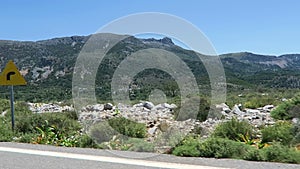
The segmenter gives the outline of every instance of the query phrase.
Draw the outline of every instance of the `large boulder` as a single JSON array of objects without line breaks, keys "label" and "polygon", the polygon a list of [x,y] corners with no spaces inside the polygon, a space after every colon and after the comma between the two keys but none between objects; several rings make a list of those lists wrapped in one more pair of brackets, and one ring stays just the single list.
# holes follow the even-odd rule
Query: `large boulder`
[{"label": "large boulder", "polygon": [[103,110],[112,110],[113,108],[113,104],[109,103],[106,103],[105,105],[104,103]]},{"label": "large boulder", "polygon": [[151,102],[147,101],[143,103],[143,107],[144,107],[150,110],[154,108],[154,104]]},{"label": "large boulder", "polygon": [[216,109],[223,111],[226,113],[230,113],[231,111],[229,107],[229,106],[224,103],[220,103],[222,104],[217,104],[216,107]]},{"label": "large boulder", "polygon": [[268,111],[268,112],[272,110],[274,107],[274,105],[265,105],[263,108],[264,111]]},{"label": "large boulder", "polygon": [[234,105],[234,106],[231,112],[234,114],[238,115],[242,115],[243,113],[240,109],[238,105]]}]

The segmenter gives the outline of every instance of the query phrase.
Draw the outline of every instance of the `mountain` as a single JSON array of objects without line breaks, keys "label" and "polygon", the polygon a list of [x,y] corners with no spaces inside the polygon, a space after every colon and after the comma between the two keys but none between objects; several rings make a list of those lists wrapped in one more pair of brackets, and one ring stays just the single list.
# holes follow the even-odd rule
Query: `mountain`
[{"label": "mountain", "polygon": [[[74,68],[77,57],[85,44],[91,36],[76,36],[57,38],[33,42],[27,41],[20,41],[0,40],[0,69],[3,69],[8,60],[13,60],[16,64],[28,82],[28,86],[17,86],[15,95],[17,99],[35,102],[40,101],[63,100],[71,98],[72,78]],[[266,55],[260,55],[247,52],[233,53],[220,55],[225,71],[228,90],[238,90],[248,88],[255,88],[259,87],[266,88],[300,88],[300,54],[290,54],[278,56]],[[119,64],[129,55],[142,49],[148,49],[152,48],[161,49],[174,53],[185,62],[187,66],[191,69],[196,79],[201,91],[208,93],[210,86],[208,75],[206,70],[202,62],[194,51],[184,49],[174,44],[171,39],[166,37],[162,39],[139,39],[132,36],[129,36],[110,49],[100,64],[96,78],[96,92],[98,100],[111,100],[110,85],[113,75]],[[168,97],[173,97],[179,94],[180,92],[174,78],[167,73],[157,69],[148,69],[138,74],[131,85],[132,92],[131,99],[145,99],[151,91],[156,88],[163,90]],[[5,98],[9,97],[6,87],[0,87],[1,96]]]}]

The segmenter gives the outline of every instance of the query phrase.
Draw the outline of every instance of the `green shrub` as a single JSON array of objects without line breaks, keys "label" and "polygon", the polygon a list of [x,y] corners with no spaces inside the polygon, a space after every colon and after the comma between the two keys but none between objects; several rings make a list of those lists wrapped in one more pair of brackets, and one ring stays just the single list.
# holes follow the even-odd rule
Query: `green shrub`
[{"label": "green shrub", "polygon": [[79,146],[79,142],[78,141],[80,136],[81,136],[79,131],[70,131],[72,130],[67,131],[54,125],[51,125],[46,119],[44,123],[41,127],[36,127],[37,135],[32,139],[32,143],[39,144],[47,144],[59,146],[70,147],[77,147]]},{"label": "green shrub", "polygon": [[277,108],[272,111],[271,112],[271,116],[276,119],[283,120],[289,120],[293,118],[299,118],[300,116],[300,96],[297,96],[293,98],[278,105]]},{"label": "green shrub", "polygon": [[35,140],[38,135],[39,134],[31,133],[28,133],[24,134],[20,134],[20,137],[14,141],[17,141],[15,142],[27,143],[31,143]]},{"label": "green shrub", "polygon": [[245,155],[243,157],[244,160],[255,161],[264,161],[264,157],[265,158],[263,153],[261,149],[251,148],[253,149],[249,149],[249,151],[245,153]]},{"label": "green shrub", "polygon": [[9,109],[10,108],[10,104],[9,100],[4,99],[0,99],[0,112],[3,112]]},{"label": "green shrub", "polygon": [[238,121],[237,119],[233,118],[229,121],[220,123],[215,129],[213,133],[212,132],[212,136],[216,137],[225,138],[237,141],[237,140],[242,141],[241,135],[246,136],[244,135],[248,135],[251,139],[253,136],[253,128],[248,122],[244,121]]},{"label": "green shrub", "polygon": [[200,145],[200,150],[199,148],[200,154],[200,156],[205,157],[224,158],[240,158],[244,156],[249,150],[253,148],[249,145],[239,142],[222,138],[209,138]]},{"label": "green shrub", "polygon": [[36,127],[42,127],[42,126],[47,124],[45,124],[46,120],[50,125],[56,126],[59,130],[66,133],[69,133],[77,131],[81,129],[81,127],[80,123],[76,120],[69,118],[69,115],[64,113],[52,113],[34,114],[30,114],[16,117],[16,124],[15,129],[17,132],[26,133],[36,133]]},{"label": "green shrub", "polygon": [[254,148],[250,146],[249,145],[234,141],[222,138],[210,138],[204,141],[199,141],[199,139],[195,138],[188,138],[183,141],[181,145],[177,146],[172,152],[174,155],[181,156],[204,157],[225,158],[241,158],[250,150]]},{"label": "green shrub", "polygon": [[143,138],[146,136],[146,132],[147,133],[145,124],[141,123],[139,123],[135,122],[123,117],[117,117],[108,120],[109,125],[115,130],[121,134],[126,135],[124,136],[139,138]]},{"label": "green shrub", "polygon": [[246,108],[256,108],[261,107],[266,105],[271,104],[274,102],[274,99],[269,97],[263,96],[265,97],[260,96],[257,96],[253,97],[249,99],[247,100],[249,101],[247,101],[242,105]]},{"label": "green shrub", "polygon": [[300,142],[300,122],[293,124],[292,131],[292,135],[294,136],[292,142],[290,142],[294,145],[299,144]]},{"label": "green shrub", "polygon": [[54,125],[58,128],[64,132],[74,132],[80,130],[82,128],[80,124],[77,120],[70,118],[69,119],[69,115],[64,113],[44,113],[40,115],[43,117],[41,118],[45,121],[46,120],[50,123],[48,124]]},{"label": "green shrub", "polygon": [[[20,137],[14,141],[29,143],[30,142],[40,144],[47,144],[63,146],[68,147],[72,147],[79,146],[78,139],[80,136],[79,130],[82,128],[79,122],[73,118],[70,118],[73,116],[69,113],[46,113],[40,114],[26,113],[22,114],[20,113],[16,115],[16,122],[15,131]],[[26,111],[26,109],[23,110]]]},{"label": "green shrub", "polygon": [[185,138],[179,146],[175,147],[171,154],[173,154],[177,156],[196,157],[199,157],[200,155],[199,147],[201,143],[200,143],[199,139],[192,137],[189,136]]},{"label": "green shrub", "polygon": [[15,130],[16,132],[25,133],[36,133],[36,128],[37,126],[41,126],[45,122],[43,118],[40,114],[30,114],[32,115],[22,116],[24,117],[18,116],[20,117],[16,118]]},{"label": "green shrub", "polygon": [[291,123],[283,121],[278,121],[272,126],[265,127],[265,128],[261,130],[262,136],[262,143],[275,142],[281,142],[281,144],[285,145],[289,145],[293,139],[292,127]]},{"label": "green shrub", "polygon": [[258,149],[252,146],[239,142],[222,138],[209,138],[204,141],[200,141],[198,138],[188,137],[178,146],[173,150],[172,154],[179,156],[205,157],[222,158],[241,158],[245,160],[256,161],[268,161],[272,162],[293,163],[300,163],[300,151],[296,151],[296,150],[287,146],[282,145],[279,143],[274,142],[272,145],[262,149]]},{"label": "green shrub", "polygon": [[286,146],[284,146],[278,143],[273,144],[273,145],[266,148],[262,149],[265,161],[275,162],[292,163],[300,163],[300,152],[290,148]]},{"label": "green shrub", "polygon": [[64,114],[65,114],[67,118],[75,120],[78,120],[78,115],[76,111],[67,111],[69,112],[64,112]]},{"label": "green shrub", "polygon": [[154,152],[154,145],[150,143],[143,140],[144,139],[133,138],[129,138],[126,142],[125,140],[125,144],[129,145],[129,149],[128,149],[129,151],[144,152]]},{"label": "green shrub", "polygon": [[95,139],[92,139],[89,135],[85,134],[81,135],[78,139],[78,141],[79,147],[84,148],[99,148],[98,144],[93,140]]},{"label": "green shrub", "polygon": [[12,131],[11,127],[11,123],[4,118],[2,117],[0,117],[0,142],[5,142],[12,141],[12,139],[14,135],[14,133]]},{"label": "green shrub", "polygon": [[118,134],[109,124],[107,121],[102,121],[104,122],[99,122],[90,127],[89,131],[89,135],[94,139],[95,139],[96,143],[100,144],[101,143],[110,141],[113,137],[113,136]]}]

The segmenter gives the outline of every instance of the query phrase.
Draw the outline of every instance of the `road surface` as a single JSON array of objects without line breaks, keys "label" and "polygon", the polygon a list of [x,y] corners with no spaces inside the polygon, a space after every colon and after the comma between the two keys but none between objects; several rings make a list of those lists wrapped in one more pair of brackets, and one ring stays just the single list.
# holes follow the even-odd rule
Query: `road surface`
[{"label": "road surface", "polygon": [[164,155],[148,153],[143,153],[119,151],[113,151],[94,149],[72,148],[58,147],[42,145],[38,145],[14,143],[0,143],[0,169],[95,169],[150,169],[167,168],[190,169],[224,169],[228,168],[257,169],[300,169],[300,165],[292,164],[271,163],[263,162],[253,162],[240,160],[224,159],[202,158],[182,157],[178,157],[170,155]]}]

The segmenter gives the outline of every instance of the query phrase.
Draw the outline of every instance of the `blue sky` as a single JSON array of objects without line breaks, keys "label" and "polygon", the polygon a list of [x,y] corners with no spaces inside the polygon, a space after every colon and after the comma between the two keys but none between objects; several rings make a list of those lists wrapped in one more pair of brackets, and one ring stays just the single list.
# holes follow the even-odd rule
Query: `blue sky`
[{"label": "blue sky", "polygon": [[0,10],[0,39],[13,40],[38,40],[64,36],[79,35],[87,35],[95,32],[104,25],[120,17],[140,12],[157,12],[168,13],[183,18],[197,26],[210,40],[219,54],[234,52],[241,52],[246,51],[261,54],[279,55],[289,53],[300,53],[300,1],[294,0],[253,0],[249,1],[233,0],[159,0],[73,0],[53,0],[49,1],[33,0],[7,0],[1,1]]}]

